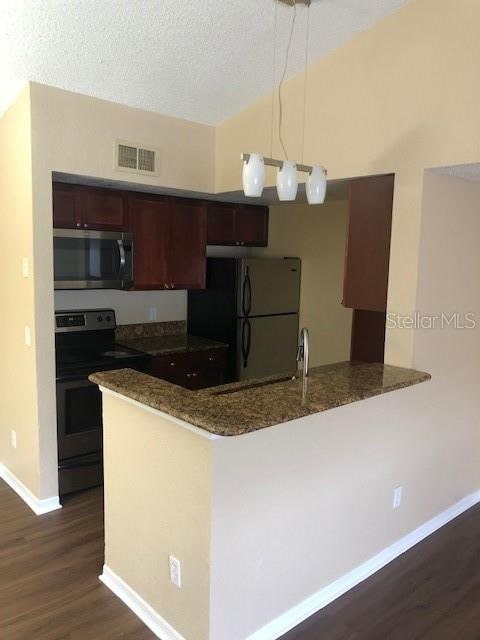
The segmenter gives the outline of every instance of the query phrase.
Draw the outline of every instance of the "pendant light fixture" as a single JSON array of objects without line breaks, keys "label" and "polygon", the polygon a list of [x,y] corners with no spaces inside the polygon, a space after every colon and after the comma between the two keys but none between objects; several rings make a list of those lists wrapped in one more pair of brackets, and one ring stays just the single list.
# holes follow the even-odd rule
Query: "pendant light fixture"
[{"label": "pendant light fixture", "polygon": [[310,205],[317,204],[323,204],[326,196],[327,182],[327,178],[325,170],[319,166],[314,166],[308,176],[306,183],[306,190],[307,200]]},{"label": "pendant light fixture", "polygon": [[261,197],[263,191],[265,178],[265,166],[263,157],[258,154],[251,154],[248,161],[244,161],[242,177],[244,193],[248,197]]},{"label": "pendant light fixture", "polygon": [[[306,117],[309,31],[310,23],[310,8],[311,0],[274,0],[275,6],[273,72],[272,110],[271,135],[271,155],[273,155],[274,103],[276,79],[275,75],[276,63],[277,17],[277,3],[281,2],[294,8],[286,54],[285,63],[278,89],[279,114],[278,125],[278,136],[285,159],[281,160],[265,157],[255,153],[244,153],[240,156],[243,161],[243,168],[242,177],[244,192],[247,197],[260,197],[263,192],[265,177],[265,165],[277,167],[276,183],[278,196],[280,201],[292,201],[296,199],[298,188],[298,179],[297,172],[307,173],[306,188],[307,200],[309,204],[322,204],[325,200],[327,184],[327,171],[319,165],[311,166],[303,164]],[[302,146],[302,163],[298,164],[289,159],[283,137],[283,113],[284,109],[282,91],[288,68],[291,47],[294,33],[297,14],[297,4],[303,4],[308,6],[305,54],[303,117]]]},{"label": "pendant light fixture", "polygon": [[276,183],[278,196],[280,201],[292,201],[296,199],[298,187],[297,170],[297,165],[286,159],[277,173]]}]

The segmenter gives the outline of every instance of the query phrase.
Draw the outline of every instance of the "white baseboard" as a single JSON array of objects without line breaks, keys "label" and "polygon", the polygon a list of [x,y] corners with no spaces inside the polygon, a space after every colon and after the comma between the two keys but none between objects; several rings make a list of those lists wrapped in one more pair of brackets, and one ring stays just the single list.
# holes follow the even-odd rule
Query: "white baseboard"
[{"label": "white baseboard", "polygon": [[[293,628],[368,578],[421,541],[470,508],[480,502],[480,490],[464,498],[362,564],[293,607],[249,636],[245,640],[276,640]],[[100,580],[118,597],[162,640],[186,640],[177,632],[147,603],[117,575],[105,565]]]},{"label": "white baseboard", "polygon": [[39,499],[4,465],[0,463],[0,479],[4,480],[31,509],[36,515],[42,515],[61,508],[58,496],[45,499]]},{"label": "white baseboard", "polygon": [[245,640],[276,640],[293,628],[372,575],[399,556],[455,518],[468,509],[480,502],[480,490],[466,497],[368,560],[364,563],[306,599],[252,634]]},{"label": "white baseboard", "polygon": [[99,578],[119,599],[123,601],[156,636],[162,640],[186,640],[124,581],[112,570],[108,566],[104,565],[102,574]]}]

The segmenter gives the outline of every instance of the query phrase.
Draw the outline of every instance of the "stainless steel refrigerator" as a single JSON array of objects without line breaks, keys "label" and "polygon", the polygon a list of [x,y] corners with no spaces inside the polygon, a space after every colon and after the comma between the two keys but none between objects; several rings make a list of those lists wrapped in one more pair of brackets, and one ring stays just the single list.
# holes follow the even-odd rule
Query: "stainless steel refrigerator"
[{"label": "stainless steel refrigerator", "polygon": [[301,274],[301,261],[297,258],[207,258],[206,290],[188,291],[188,333],[229,343],[229,381],[262,377],[275,374],[295,372],[299,322],[298,318]]}]

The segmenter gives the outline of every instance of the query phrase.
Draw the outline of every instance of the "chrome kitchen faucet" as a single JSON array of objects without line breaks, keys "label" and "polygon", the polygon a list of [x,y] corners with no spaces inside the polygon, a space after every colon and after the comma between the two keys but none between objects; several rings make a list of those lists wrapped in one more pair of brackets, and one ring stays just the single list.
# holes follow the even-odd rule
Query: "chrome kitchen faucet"
[{"label": "chrome kitchen faucet", "polygon": [[309,333],[307,328],[302,328],[300,334],[300,340],[297,352],[297,362],[303,362],[303,376],[304,378],[308,377],[309,373]]}]

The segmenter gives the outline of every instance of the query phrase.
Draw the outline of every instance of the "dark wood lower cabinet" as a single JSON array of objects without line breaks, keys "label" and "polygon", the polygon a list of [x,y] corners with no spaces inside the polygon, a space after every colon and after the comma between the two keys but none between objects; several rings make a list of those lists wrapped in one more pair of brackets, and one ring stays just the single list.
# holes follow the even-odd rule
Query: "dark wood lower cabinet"
[{"label": "dark wood lower cabinet", "polygon": [[173,354],[153,357],[151,374],[183,387],[193,390],[224,384],[227,362],[227,353],[225,348],[199,351]]},{"label": "dark wood lower cabinet", "polygon": [[386,312],[380,312],[360,310],[356,309],[353,314],[351,345],[351,360],[384,363],[384,358],[385,337],[386,319]]}]

